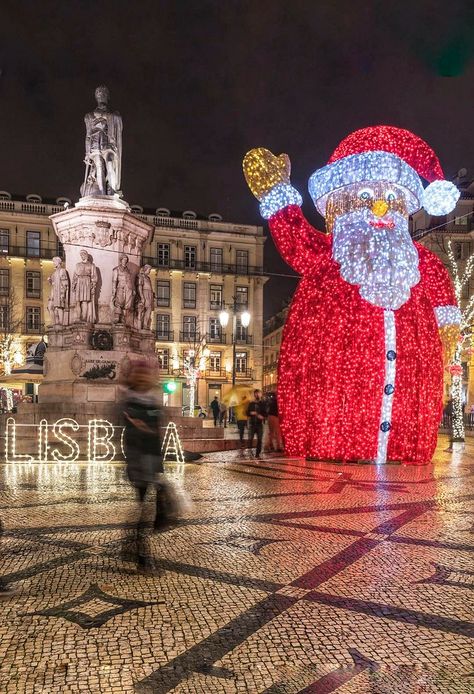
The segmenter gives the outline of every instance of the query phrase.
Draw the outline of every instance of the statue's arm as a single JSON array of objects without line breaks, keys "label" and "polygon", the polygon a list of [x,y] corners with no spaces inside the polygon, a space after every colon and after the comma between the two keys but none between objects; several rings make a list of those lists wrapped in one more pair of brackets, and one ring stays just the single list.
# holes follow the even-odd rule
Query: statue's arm
[{"label": "statue's arm", "polygon": [[85,151],[86,159],[90,154],[90,148],[91,134],[90,119],[89,114],[86,114],[84,118],[85,125],[86,129],[85,146]]}]

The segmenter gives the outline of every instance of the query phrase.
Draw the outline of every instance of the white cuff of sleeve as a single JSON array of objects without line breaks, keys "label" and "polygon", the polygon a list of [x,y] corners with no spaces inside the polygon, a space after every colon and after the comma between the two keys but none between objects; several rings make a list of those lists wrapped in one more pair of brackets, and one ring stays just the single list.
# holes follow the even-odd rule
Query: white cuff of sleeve
[{"label": "white cuff of sleeve", "polygon": [[260,204],[260,213],[264,219],[268,219],[282,209],[293,204],[301,206],[302,202],[302,198],[298,191],[289,184],[281,183],[273,187],[262,200]]},{"label": "white cuff of sleeve", "polygon": [[435,313],[438,325],[438,327],[442,327],[446,325],[457,324],[459,325],[461,322],[461,310],[456,306],[448,305],[446,306],[439,306],[434,308]]}]

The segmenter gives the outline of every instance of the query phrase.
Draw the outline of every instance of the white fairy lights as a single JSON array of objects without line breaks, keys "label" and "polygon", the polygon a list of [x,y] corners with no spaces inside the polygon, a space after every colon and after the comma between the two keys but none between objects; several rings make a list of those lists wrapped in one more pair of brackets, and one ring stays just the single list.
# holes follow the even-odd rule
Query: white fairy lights
[{"label": "white fairy lights", "polygon": [[454,184],[446,180],[433,181],[423,192],[422,201],[423,206],[428,214],[435,216],[441,216],[449,213],[455,208],[460,196],[460,191],[456,188]]},{"label": "white fairy lights", "polygon": [[55,447],[51,452],[51,456],[55,462],[70,463],[74,462],[79,458],[80,452],[80,448],[78,444],[65,430],[69,428],[74,432],[79,432],[79,424],[73,418],[63,418],[54,422],[52,429],[55,438],[70,449],[68,454],[64,454]]},{"label": "white fairy lights", "polygon": [[409,213],[415,212],[420,208],[423,194],[423,187],[416,171],[399,157],[391,153],[380,151],[375,151],[351,155],[327,165],[313,173],[309,180],[308,185],[309,192],[318,211],[324,215],[329,194],[350,184],[386,181],[399,186],[404,189],[407,200],[407,208]]},{"label": "white fairy lights", "polygon": [[177,429],[176,424],[171,422],[167,425],[161,449],[163,458],[163,462],[166,462],[170,457],[171,461],[183,464],[185,460],[181,442]]},{"label": "white fairy lights", "polygon": [[294,187],[289,184],[281,183],[283,184],[276,185],[262,200],[260,206],[260,213],[264,219],[268,219],[281,209],[289,205],[294,204],[300,206],[302,205],[302,198],[298,191]]}]

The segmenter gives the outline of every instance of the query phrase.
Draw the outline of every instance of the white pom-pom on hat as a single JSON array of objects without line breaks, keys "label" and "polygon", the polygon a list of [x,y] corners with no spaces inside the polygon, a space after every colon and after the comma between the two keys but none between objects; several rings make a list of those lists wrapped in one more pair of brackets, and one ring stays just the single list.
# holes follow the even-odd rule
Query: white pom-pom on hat
[{"label": "white pom-pom on hat", "polygon": [[423,192],[423,196],[422,200],[423,206],[427,213],[434,216],[443,216],[453,211],[460,196],[460,192],[453,183],[447,180],[435,180],[426,187]]}]

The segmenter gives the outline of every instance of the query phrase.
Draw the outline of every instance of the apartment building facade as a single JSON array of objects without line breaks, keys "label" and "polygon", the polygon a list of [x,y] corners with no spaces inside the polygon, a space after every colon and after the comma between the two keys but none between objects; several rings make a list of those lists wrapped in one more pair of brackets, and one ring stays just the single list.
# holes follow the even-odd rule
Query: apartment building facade
[{"label": "apartment building facade", "polygon": [[264,361],[263,368],[263,388],[264,392],[276,392],[278,380],[278,363],[284,326],[289,309],[286,305],[277,313],[266,320],[264,324],[263,347],[263,357]]},{"label": "apartment building facade", "polygon": [[[163,383],[172,381],[176,387],[167,397],[168,405],[187,406],[189,391],[185,370],[185,357],[194,351],[200,358],[201,368],[196,402],[205,408],[215,395],[222,397],[231,389],[233,376],[236,383],[257,387],[262,385],[263,353],[262,339],[263,321],[263,247],[265,238],[262,227],[227,223],[217,213],[204,218],[189,210],[178,214],[166,208],[146,209],[131,204],[131,212],[154,226],[153,239],[144,250],[143,262],[152,266],[151,276],[155,290],[155,307],[152,324],[156,339],[156,350],[160,365],[159,379]],[[48,279],[53,270],[52,257],[64,254],[48,217],[73,204],[67,198],[45,199],[35,194],[21,196],[0,190],[0,334],[15,324],[22,355],[45,336],[49,318],[47,307],[50,290]],[[31,395],[41,376],[1,376],[2,383]],[[236,313],[236,321],[230,320],[226,328],[220,327],[219,314],[224,308]],[[245,309],[252,315],[248,329],[241,324],[240,315]],[[235,341],[235,360],[233,364],[233,345]]]}]

